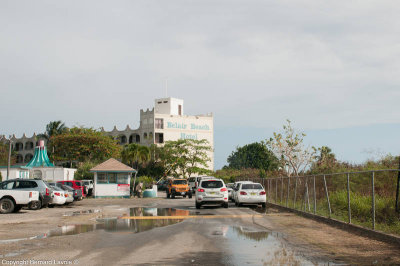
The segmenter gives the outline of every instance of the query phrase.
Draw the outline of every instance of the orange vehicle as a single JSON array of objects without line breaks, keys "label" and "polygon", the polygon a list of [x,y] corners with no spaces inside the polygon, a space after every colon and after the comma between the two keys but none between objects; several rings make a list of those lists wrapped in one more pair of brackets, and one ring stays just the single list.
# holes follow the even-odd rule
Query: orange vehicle
[{"label": "orange vehicle", "polygon": [[170,179],[169,178],[166,193],[167,191],[167,198],[175,198],[175,196],[183,196],[185,199],[187,195],[190,198],[192,198],[192,193],[189,188],[189,185],[186,179]]}]

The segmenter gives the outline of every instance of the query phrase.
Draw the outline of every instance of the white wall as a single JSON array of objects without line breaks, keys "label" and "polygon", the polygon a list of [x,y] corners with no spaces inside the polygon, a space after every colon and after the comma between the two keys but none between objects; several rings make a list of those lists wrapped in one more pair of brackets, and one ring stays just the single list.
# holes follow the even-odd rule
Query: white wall
[{"label": "white wall", "polygon": [[122,188],[126,188],[126,185],[120,186],[120,190],[118,184],[97,184],[97,173],[94,173],[94,182],[93,195],[96,197],[130,197],[130,187],[128,187],[129,189],[124,190],[126,189],[121,190]]},{"label": "white wall", "polygon": [[156,99],[155,102],[155,109],[154,109],[156,114],[164,114],[175,115],[179,115],[179,107],[177,106],[181,105],[182,107],[182,111],[181,116],[182,114],[183,116],[184,112],[183,106],[184,102],[182,99],[173,98],[169,97],[171,98],[164,98]]},{"label": "white wall", "polygon": [[162,118],[164,121],[164,129],[154,129],[155,133],[163,133],[164,137],[164,142],[169,141],[174,141],[180,139],[194,139],[199,140],[206,139],[213,150],[208,153],[211,160],[208,164],[210,170],[214,170],[214,153],[213,116],[174,116],[162,114],[155,114],[155,118]]}]

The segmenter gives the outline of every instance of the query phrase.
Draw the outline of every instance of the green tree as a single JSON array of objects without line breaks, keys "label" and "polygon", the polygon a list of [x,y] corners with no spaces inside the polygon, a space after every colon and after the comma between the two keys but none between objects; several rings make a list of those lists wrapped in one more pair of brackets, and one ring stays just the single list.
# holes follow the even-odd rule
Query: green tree
[{"label": "green tree", "polygon": [[306,147],[303,142],[306,134],[302,132],[297,132],[292,126],[290,120],[287,120],[287,124],[283,126],[283,132],[279,133],[274,132],[273,137],[266,141],[267,146],[272,150],[283,166],[284,166],[288,176],[294,175],[298,176],[300,172],[304,172],[307,168],[313,161],[314,153],[310,148]]},{"label": "green tree", "polygon": [[54,159],[57,161],[69,161],[71,167],[73,161],[78,162],[96,162],[103,161],[112,157],[116,158],[120,158],[121,148],[117,143],[117,142],[110,137],[103,134],[99,131],[89,128],[81,128],[73,127],[75,128],[68,129],[63,133],[58,135],[52,136],[49,144],[49,149],[54,149]]},{"label": "green tree", "polygon": [[87,162],[79,163],[77,170],[74,175],[74,179],[79,180],[93,180],[94,178],[94,173],[90,172],[90,168],[91,169],[97,165],[97,163],[96,163],[88,161]]},{"label": "green tree", "polygon": [[[0,165],[6,165],[8,164],[8,160],[9,144],[7,143],[0,142]],[[16,152],[14,151],[12,151],[11,156],[11,165],[16,163]]]},{"label": "green tree", "polygon": [[207,140],[180,139],[175,141],[167,141],[164,146],[160,148],[158,153],[158,157],[163,166],[166,170],[165,175],[170,174],[177,176],[190,177],[193,173],[200,174],[206,174],[210,172],[207,168],[208,168],[208,162],[211,161],[208,153],[212,150]]},{"label": "green tree", "polygon": [[45,141],[49,141],[53,135],[54,136],[64,133],[65,131],[66,133],[67,128],[63,122],[61,121],[51,121],[50,123],[46,125],[46,129],[44,133],[38,135],[38,138],[41,138],[47,140]]},{"label": "green tree", "polygon": [[126,145],[125,145],[121,153],[123,162],[128,164],[132,166],[132,168],[136,169],[135,175],[134,178],[133,184],[134,186],[136,182],[136,178],[139,170],[139,167],[149,162],[151,158],[151,154],[150,149],[149,147],[133,143],[130,144]]},{"label": "green tree", "polygon": [[264,141],[260,142],[257,142],[245,145],[241,147],[237,147],[236,150],[231,153],[227,160],[229,164],[228,167],[236,169],[252,168],[261,169],[265,171],[273,170],[277,170],[279,166],[279,161],[273,153],[267,147]]}]

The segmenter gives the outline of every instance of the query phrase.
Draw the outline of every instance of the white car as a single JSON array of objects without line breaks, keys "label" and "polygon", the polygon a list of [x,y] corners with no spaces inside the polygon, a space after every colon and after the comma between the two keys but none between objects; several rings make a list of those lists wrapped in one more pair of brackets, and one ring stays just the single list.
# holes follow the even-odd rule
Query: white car
[{"label": "white car", "polygon": [[233,189],[234,183],[227,183],[226,186],[228,190],[228,199],[230,199],[231,201],[233,194]]},{"label": "white car", "polygon": [[238,181],[234,183],[232,193],[232,201],[235,202],[236,202],[237,198],[237,194],[238,188],[240,184],[245,183],[249,184],[250,183],[254,183],[251,181]]},{"label": "white car", "polygon": [[236,206],[240,206],[243,204],[261,204],[264,209],[266,205],[266,193],[262,185],[258,183],[240,183],[237,191],[237,197],[235,202]]},{"label": "white car", "polygon": [[53,188],[51,203],[50,201],[49,206],[62,205],[64,205],[66,202],[66,198],[67,200],[68,194],[65,198],[66,193],[65,191],[57,187],[52,187],[52,190]]},{"label": "white car", "polygon": [[204,205],[210,204],[214,205],[215,204],[221,204],[224,208],[228,208],[228,191],[225,185],[223,180],[214,178],[210,179],[206,178],[201,180],[198,186],[195,194],[196,208],[199,209]]},{"label": "white car", "polygon": [[189,177],[188,180],[189,185],[189,189],[193,192],[195,192],[196,189],[197,177]]}]

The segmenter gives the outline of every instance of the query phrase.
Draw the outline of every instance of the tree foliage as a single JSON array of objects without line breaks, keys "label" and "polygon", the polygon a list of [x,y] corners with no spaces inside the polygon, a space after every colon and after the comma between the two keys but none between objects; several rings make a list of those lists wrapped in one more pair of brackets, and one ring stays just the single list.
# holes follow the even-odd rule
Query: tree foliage
[{"label": "tree foliage", "polygon": [[151,158],[150,148],[146,146],[141,145],[134,143],[130,143],[132,144],[125,145],[121,153],[123,162],[130,165],[131,167],[136,169],[136,170],[141,166],[149,162]]},{"label": "tree foliage", "polygon": [[42,138],[48,141],[49,141],[52,136],[55,136],[63,133],[67,131],[68,128],[67,128],[63,122],[59,120],[60,121],[52,121],[48,124],[46,125],[46,129],[44,133],[38,135],[38,138]]},{"label": "tree foliage", "polygon": [[298,176],[300,172],[304,172],[310,165],[313,159],[314,153],[310,148],[306,147],[303,142],[306,133],[301,132],[297,132],[292,126],[290,120],[287,120],[287,124],[283,126],[283,132],[279,133],[274,132],[273,137],[266,141],[267,145],[274,153],[279,159],[284,167],[286,171],[288,176],[294,175]]},{"label": "tree foliage", "polygon": [[93,180],[94,178],[94,173],[90,172],[90,168],[91,169],[97,165],[97,163],[96,163],[88,161],[87,162],[79,163],[77,170],[74,175],[74,179],[79,180]]},{"label": "tree foliage", "polygon": [[[8,143],[4,143],[0,141],[0,165],[7,165],[8,163],[8,159],[9,145]],[[16,163],[16,152],[14,151],[12,151],[11,156],[11,165]]]},{"label": "tree foliage", "polygon": [[237,147],[236,150],[231,153],[227,160],[229,164],[228,167],[236,169],[252,168],[259,169],[263,169],[265,173],[265,171],[274,170],[278,170],[279,162],[275,155],[269,150],[264,142],[256,142],[254,143],[248,144],[241,147]]},{"label": "tree foliage", "polygon": [[98,162],[103,161],[112,157],[116,158],[120,157],[121,148],[114,139],[108,136],[106,136],[100,132],[90,128],[81,128],[73,127],[75,128],[67,129],[63,134],[54,135],[50,138],[49,145],[49,150],[54,148],[54,160],[59,161],[71,161],[85,162],[89,161],[94,162]]},{"label": "tree foliage", "polygon": [[164,146],[159,148],[157,152],[157,157],[165,169],[165,175],[169,174],[176,176],[189,177],[193,174],[206,174],[210,172],[207,168],[210,161],[209,153],[212,149],[207,140],[180,139],[176,141],[167,141]]}]

